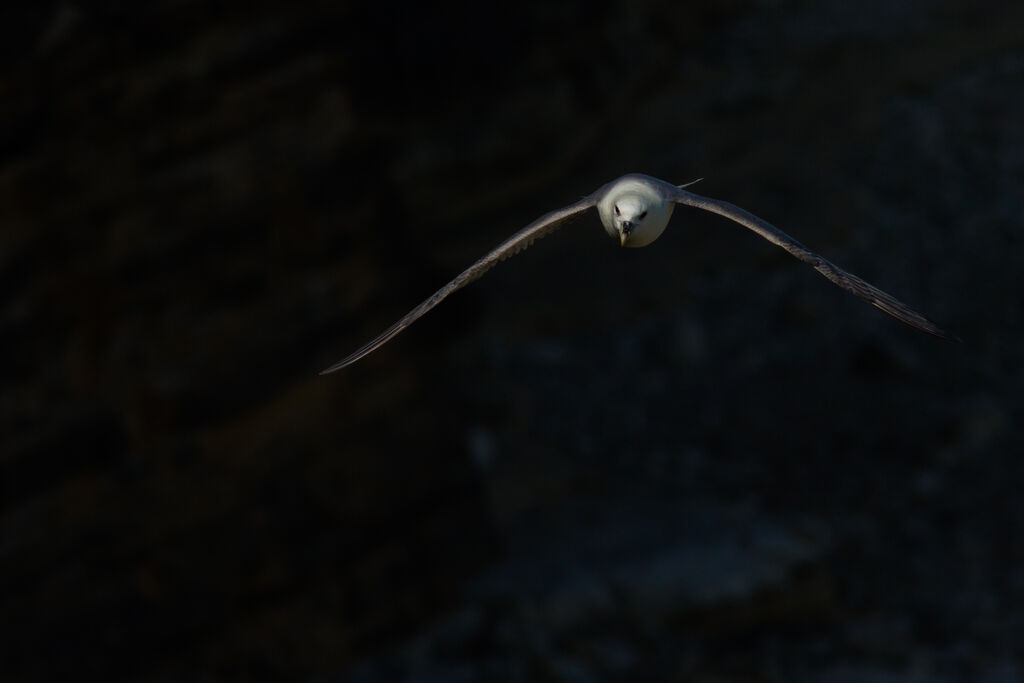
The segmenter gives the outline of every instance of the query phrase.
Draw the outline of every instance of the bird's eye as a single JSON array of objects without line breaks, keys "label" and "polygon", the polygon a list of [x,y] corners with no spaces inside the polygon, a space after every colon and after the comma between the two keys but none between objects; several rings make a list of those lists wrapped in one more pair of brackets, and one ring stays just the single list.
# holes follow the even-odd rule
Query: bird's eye
[{"label": "bird's eye", "polygon": [[641,220],[645,218],[647,214],[647,213],[646,209],[645,211],[641,212],[638,217]]},{"label": "bird's eye", "polygon": [[614,205],[614,211],[616,216],[619,216],[620,214],[620,210],[618,206],[616,205]]}]

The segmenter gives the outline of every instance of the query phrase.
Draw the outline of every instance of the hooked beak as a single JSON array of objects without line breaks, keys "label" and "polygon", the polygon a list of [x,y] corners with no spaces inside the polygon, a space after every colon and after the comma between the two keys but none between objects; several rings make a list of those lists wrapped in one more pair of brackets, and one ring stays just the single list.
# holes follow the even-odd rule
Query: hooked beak
[{"label": "hooked beak", "polygon": [[624,247],[629,236],[633,228],[633,225],[631,221],[623,221],[620,228],[619,232],[620,236],[620,246]]}]

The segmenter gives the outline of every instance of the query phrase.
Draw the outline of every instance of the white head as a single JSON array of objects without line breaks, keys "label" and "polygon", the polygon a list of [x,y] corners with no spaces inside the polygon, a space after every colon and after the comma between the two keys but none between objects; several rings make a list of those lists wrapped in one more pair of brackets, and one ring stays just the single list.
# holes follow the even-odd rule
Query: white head
[{"label": "white head", "polygon": [[660,236],[666,227],[675,204],[665,200],[654,185],[640,176],[625,176],[609,189],[598,203],[598,209],[601,220],[608,234],[620,241],[621,246],[640,247],[648,245]]}]

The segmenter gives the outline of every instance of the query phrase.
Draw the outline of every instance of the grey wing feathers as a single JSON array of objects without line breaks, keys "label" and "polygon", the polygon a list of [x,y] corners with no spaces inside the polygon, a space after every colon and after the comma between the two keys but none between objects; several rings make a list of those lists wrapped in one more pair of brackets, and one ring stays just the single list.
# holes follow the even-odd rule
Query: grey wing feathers
[{"label": "grey wing feathers", "polygon": [[473,264],[463,272],[416,307],[375,338],[339,362],[322,371],[321,375],[330,373],[354,363],[386,343],[453,293],[479,278],[498,263],[524,250],[537,240],[549,234],[568,221],[578,216],[596,204],[599,193],[594,193],[575,203],[548,213],[533,222],[516,233]]},{"label": "grey wing feathers", "polygon": [[942,329],[919,313],[910,308],[895,298],[856,276],[844,270],[807,248],[798,241],[776,227],[739,207],[724,201],[705,197],[680,189],[673,188],[674,192],[669,193],[669,198],[673,201],[715,213],[730,219],[753,231],[774,244],[781,247],[800,260],[812,266],[821,274],[840,287],[852,293],[906,324],[941,338],[953,341],[960,341],[958,337]]}]

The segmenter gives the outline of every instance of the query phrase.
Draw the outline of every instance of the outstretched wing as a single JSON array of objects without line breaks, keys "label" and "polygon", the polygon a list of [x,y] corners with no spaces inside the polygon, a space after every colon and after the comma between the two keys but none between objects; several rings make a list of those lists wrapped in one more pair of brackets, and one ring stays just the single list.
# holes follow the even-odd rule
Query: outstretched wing
[{"label": "outstretched wing", "polygon": [[565,223],[577,217],[595,205],[600,195],[600,190],[575,203],[548,213],[523,228],[473,264],[463,272],[416,307],[375,338],[342,360],[319,373],[328,374],[354,363],[386,343],[436,306],[451,294],[477,279],[500,262],[524,250],[537,240],[549,234]]},{"label": "outstretched wing", "polygon": [[941,338],[952,341],[960,341],[958,337],[944,330],[900,301],[860,278],[842,269],[806,247],[798,241],[769,223],[737,206],[725,201],[704,197],[664,183],[660,186],[671,201],[705,210],[725,217],[753,231],[774,244],[781,247],[800,260],[812,266],[821,274],[840,287],[867,301],[888,314],[911,326]]}]

